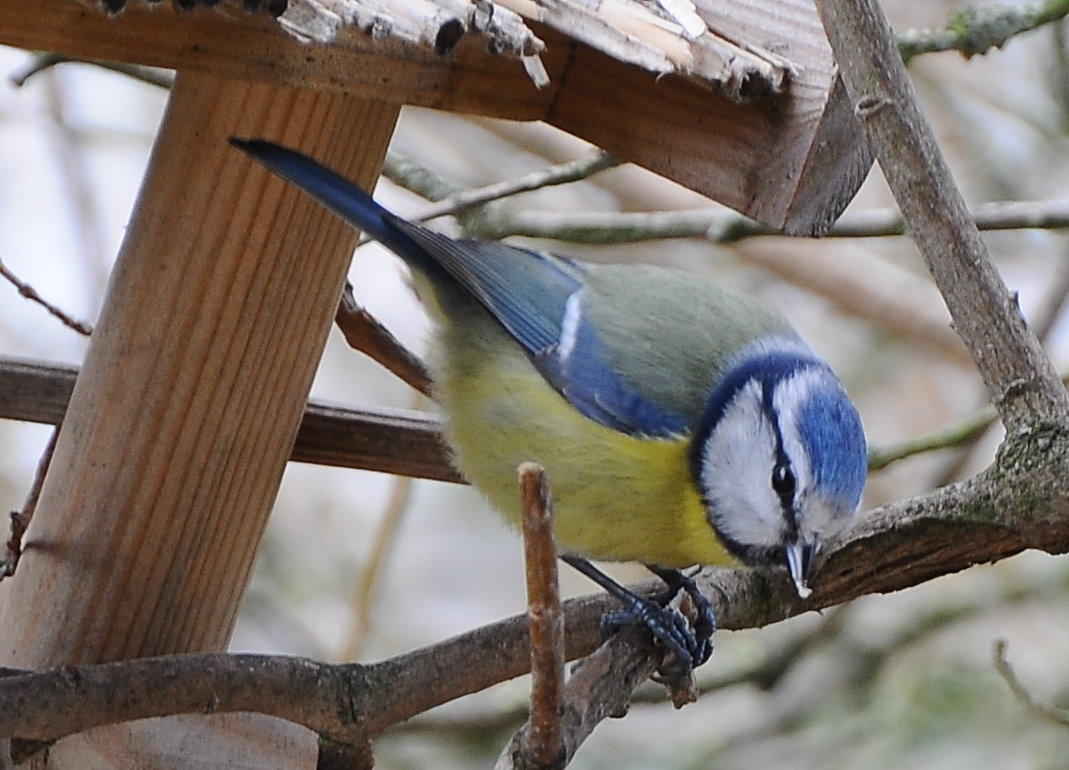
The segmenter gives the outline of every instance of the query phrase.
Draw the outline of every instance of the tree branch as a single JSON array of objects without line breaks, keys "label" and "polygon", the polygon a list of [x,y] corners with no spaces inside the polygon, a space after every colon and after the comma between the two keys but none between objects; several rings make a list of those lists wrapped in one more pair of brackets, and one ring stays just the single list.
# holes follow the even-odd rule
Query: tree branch
[{"label": "tree branch", "polygon": [[[50,740],[99,724],[171,713],[242,710],[258,711],[296,721],[334,740],[357,743],[432,707],[526,672],[530,664],[526,617],[521,615],[376,664],[331,666],[301,659],[209,654],[129,661],[15,676],[0,680],[0,736]],[[796,597],[784,575],[766,575],[749,570],[708,569],[700,576],[699,585],[712,600],[722,629],[762,626],[805,611],[826,608],[866,594],[896,591],[983,562],[996,561],[1031,547],[1058,554],[1069,551],[1069,434],[1050,427],[1009,437],[995,465],[971,480],[874,510],[830,550],[818,569],[814,594],[804,602]],[[569,660],[589,654],[599,643],[601,616],[615,604],[603,594],[564,603],[566,654]],[[661,660],[645,635],[614,637],[609,669],[595,678],[620,683],[653,671]],[[633,588],[651,596],[664,588],[660,581],[649,581]],[[589,700],[601,708],[609,699]]]},{"label": "tree branch", "polygon": [[513,758],[516,767],[534,769],[563,767],[564,737],[562,733],[561,714],[564,703],[564,620],[561,605],[557,567],[557,555],[550,495],[545,472],[541,467],[531,463],[525,463],[519,468],[522,502],[529,631],[531,646],[531,710],[528,722],[512,741],[518,748]]},{"label": "tree branch", "polygon": [[365,354],[423,395],[430,397],[432,388],[431,378],[420,358],[403,346],[398,339],[369,312],[357,302],[353,294],[351,285],[347,283],[336,313],[335,322],[351,348]]},{"label": "tree branch", "polygon": [[1052,705],[1038,703],[1019,681],[1014,670],[1006,658],[1005,654],[1007,645],[1005,640],[997,640],[993,646],[993,662],[996,669],[1018,701],[1036,715],[1060,727],[1069,726],[1069,710],[1058,708]]},{"label": "tree branch", "polygon": [[9,535],[4,551],[0,556],[0,581],[14,574],[23,551],[22,539],[34,516],[45,476],[54,454],[59,428],[53,430],[39,460],[31,487],[21,511],[12,510],[9,515],[10,519]]},{"label": "tree branch", "polygon": [[985,53],[992,47],[1001,48],[1012,37],[1058,20],[1069,14],[1069,2],[1065,0],[1049,0],[1029,7],[995,6],[984,8],[967,8],[953,15],[943,29],[930,29],[908,30],[898,35],[897,42],[903,60],[907,61],[918,55],[949,50],[959,50],[966,58]]},{"label": "tree branch", "polygon": [[[704,238],[718,244],[728,244],[755,237],[791,237],[742,215],[704,208],[700,209],[656,212],[608,212],[552,213],[525,210],[495,209],[494,213],[477,220],[478,228],[469,234],[496,239],[514,235],[558,240],[577,243],[602,244],[633,243],[672,238]],[[1069,199],[979,203],[969,214],[979,230],[1069,229]],[[903,236],[907,234],[906,223],[899,211],[891,208],[874,208],[843,215],[821,238],[863,238]]]},{"label": "tree branch", "polygon": [[14,286],[23,297],[42,306],[47,312],[59,320],[64,325],[80,334],[87,336],[92,334],[92,326],[86,322],[75,319],[60,308],[44,299],[33,287],[20,279],[0,259],[0,275]]},{"label": "tree branch", "polygon": [[1069,399],[1052,365],[1021,316],[1015,300],[995,270],[921,110],[887,22],[876,0],[818,0],[817,5],[847,90],[873,150],[931,274],[944,297],[957,330],[976,363],[1008,431],[1019,431],[1041,422],[1067,423]]}]

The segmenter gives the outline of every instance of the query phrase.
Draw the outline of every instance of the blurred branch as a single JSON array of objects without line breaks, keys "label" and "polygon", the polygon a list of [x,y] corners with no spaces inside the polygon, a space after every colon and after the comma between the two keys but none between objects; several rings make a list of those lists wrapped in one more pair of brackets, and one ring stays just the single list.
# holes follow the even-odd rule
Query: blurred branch
[{"label": "blurred branch", "polygon": [[803,255],[780,240],[763,240],[746,243],[737,249],[738,257],[747,264],[756,266],[791,284],[823,298],[842,312],[888,332],[900,343],[915,348],[919,346],[935,353],[945,361],[973,368],[973,362],[961,340],[950,327],[938,294],[929,281],[871,253],[859,253],[846,259],[840,250],[813,248]]},{"label": "blurred branch", "polygon": [[371,619],[376,587],[385,564],[395,542],[397,532],[411,499],[412,479],[406,476],[396,476],[391,483],[391,491],[380,522],[373,535],[366,564],[358,574],[351,595],[350,604],[353,614],[353,623],[341,656],[342,661],[352,661],[358,658],[372,624]]},{"label": "blurred branch", "polygon": [[1050,287],[1043,298],[1039,308],[1033,315],[1029,322],[1037,338],[1046,343],[1051,334],[1069,299],[1069,254],[1062,254],[1050,283]]},{"label": "blurred branch", "polygon": [[870,471],[880,470],[898,461],[926,452],[962,446],[981,437],[999,418],[993,406],[987,406],[958,421],[944,426],[928,434],[908,439],[899,443],[883,447],[870,447],[868,458],[868,467]]},{"label": "blurred branch", "polygon": [[20,295],[40,305],[69,328],[88,337],[92,332],[92,327],[87,322],[76,320],[57,306],[47,301],[31,286],[20,279],[0,259],[0,275],[14,286],[18,291]]},{"label": "blurred branch", "polygon": [[1038,703],[1018,680],[1014,671],[1005,656],[1007,645],[1006,640],[997,640],[993,646],[993,662],[996,669],[1017,699],[1033,713],[1061,727],[1069,727],[1069,710],[1057,708],[1051,705]]},{"label": "blurred branch", "polygon": [[[479,222],[478,230],[469,234],[496,239],[514,235],[555,239],[568,242],[599,244],[631,243],[669,238],[704,238],[719,244],[734,243],[747,238],[771,236],[790,237],[741,215],[708,209],[658,212],[607,212],[570,214],[515,210],[495,210],[494,214]],[[1069,198],[1041,201],[1012,201],[983,203],[976,206],[969,215],[979,230],[1069,229]],[[860,238],[902,236],[908,232],[898,209],[886,208],[844,214],[822,238]]]},{"label": "blurred branch", "polygon": [[985,53],[992,47],[1000,48],[1014,36],[1059,20],[1069,14],[1069,0],[1047,0],[1035,5],[1024,7],[1002,5],[983,8],[968,8],[953,15],[943,29],[924,29],[908,30],[897,35],[898,47],[903,60],[907,61],[918,55],[949,50],[958,50],[966,58]]},{"label": "blurred branch", "polygon": [[22,554],[22,539],[34,516],[46,473],[52,459],[58,434],[58,427],[52,432],[39,460],[31,486],[21,511],[10,511],[10,521],[9,536],[5,546],[5,551],[0,557],[0,581],[14,575]]}]

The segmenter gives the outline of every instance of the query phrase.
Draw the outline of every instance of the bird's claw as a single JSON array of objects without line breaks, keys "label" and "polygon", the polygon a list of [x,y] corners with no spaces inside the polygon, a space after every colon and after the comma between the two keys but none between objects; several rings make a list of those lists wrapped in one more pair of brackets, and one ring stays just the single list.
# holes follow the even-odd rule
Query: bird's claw
[{"label": "bird's claw", "polygon": [[[602,631],[606,637],[625,625],[644,625],[666,649],[668,654],[661,668],[661,675],[674,679],[689,677],[692,670],[708,660],[713,650],[712,639],[716,624],[711,602],[699,591],[694,580],[678,570],[649,566],[651,570],[667,584],[668,591],[659,598],[650,598],[637,595],[599,571],[585,559],[569,555],[561,555],[563,560],[600,585],[623,604],[623,609],[603,616]],[[693,626],[686,616],[670,604],[681,590],[690,598],[694,613]]]},{"label": "bird's claw", "polygon": [[[625,609],[605,615],[602,622],[602,634],[609,635],[625,625],[642,625],[648,628],[655,638],[666,648],[668,655],[660,670],[662,675],[673,677],[686,677],[692,670],[708,660],[713,650],[712,637],[716,627],[715,618],[710,601],[699,592],[693,580],[677,570],[652,569],[670,588],[659,598],[653,599],[632,595],[632,600],[625,600]],[[681,589],[690,598],[694,611],[693,625],[681,611],[670,605]]]}]

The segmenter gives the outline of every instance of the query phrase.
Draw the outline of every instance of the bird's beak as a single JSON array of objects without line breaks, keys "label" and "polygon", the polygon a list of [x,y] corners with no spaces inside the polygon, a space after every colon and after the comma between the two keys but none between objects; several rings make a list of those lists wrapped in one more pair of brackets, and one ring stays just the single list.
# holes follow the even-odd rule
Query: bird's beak
[{"label": "bird's beak", "polygon": [[794,543],[785,547],[789,573],[800,598],[806,599],[813,593],[808,584],[816,548],[815,544]]}]

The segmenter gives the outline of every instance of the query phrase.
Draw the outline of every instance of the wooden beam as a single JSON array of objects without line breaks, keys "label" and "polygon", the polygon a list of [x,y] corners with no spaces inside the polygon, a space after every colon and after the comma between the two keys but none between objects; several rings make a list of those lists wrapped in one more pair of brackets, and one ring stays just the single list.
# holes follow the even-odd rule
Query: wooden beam
[{"label": "wooden beam", "polygon": [[[441,420],[425,412],[375,407],[349,407],[311,400],[304,412],[290,459],[294,461],[374,471],[458,483],[464,481],[452,467],[441,434]],[[23,360],[0,356],[0,418],[55,425],[62,423],[78,371],[72,366]]]},{"label": "wooden beam", "polygon": [[[237,153],[225,141],[231,134],[266,134],[320,155],[368,185],[377,178],[398,108],[335,95],[245,83],[214,75],[180,73],[84,364],[76,384],[41,497],[30,541],[0,621],[0,638],[10,664],[27,668],[225,647],[251,562],[280,481],[343,284],[356,235],[347,225]],[[334,141],[342,131],[355,141]]]},{"label": "wooden beam", "polygon": [[[230,147],[230,135],[267,135],[319,156],[368,187],[378,178],[399,107],[344,95],[245,82],[214,74],[180,71],[81,372],[75,384],[21,560],[0,615],[0,644],[6,664],[32,669],[182,652],[225,649],[338,302],[357,235],[346,224]],[[97,749],[106,749],[126,767],[188,767],[212,765],[217,739],[230,746],[236,735],[264,729],[256,720],[237,720],[218,730],[181,727],[189,750],[182,757],[154,758],[149,725],[106,729],[61,766],[96,767]],[[316,738],[305,730],[275,767],[314,767]]]},{"label": "wooden beam", "polygon": [[[133,2],[118,16],[109,16],[94,5],[73,0],[35,0],[31,7],[16,3],[0,3],[0,43],[30,50],[41,50],[94,59],[122,61],[189,71],[202,71],[302,88],[328,91],[448,111],[533,121],[546,113],[554,97],[554,86],[539,91],[516,59],[489,54],[477,36],[466,36],[446,58],[429,49],[388,40],[375,42],[358,29],[346,28],[331,46],[301,43],[285,32],[276,21],[263,13],[249,14],[233,1],[211,8],[176,11],[170,3]],[[572,43],[559,33],[551,33],[552,49],[543,59],[558,75],[565,70]]]},{"label": "wooden beam", "polygon": [[724,6],[718,25],[744,40],[759,36],[797,66],[784,98],[741,105],[684,77],[658,75],[619,61],[546,26],[528,22],[547,46],[541,57],[551,85],[536,89],[518,59],[491,54],[478,34],[467,34],[445,57],[425,47],[371,39],[355,27],[344,28],[330,46],[300,43],[286,34],[273,19],[224,6],[176,14],[169,6],[135,2],[115,19],[73,0],[35,0],[34,4],[0,3],[0,43],[79,56],[213,72],[450,111],[521,120],[544,120],[768,224],[797,234],[821,233],[851,200],[872,162],[842,88],[811,0],[739,0],[702,9],[706,14]]}]

